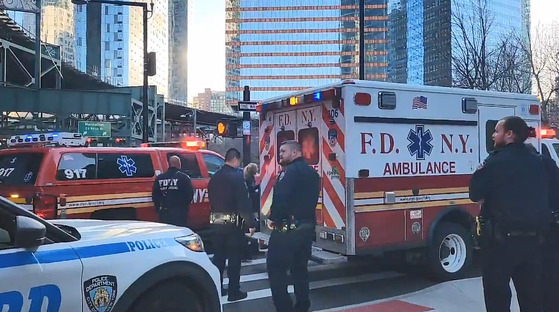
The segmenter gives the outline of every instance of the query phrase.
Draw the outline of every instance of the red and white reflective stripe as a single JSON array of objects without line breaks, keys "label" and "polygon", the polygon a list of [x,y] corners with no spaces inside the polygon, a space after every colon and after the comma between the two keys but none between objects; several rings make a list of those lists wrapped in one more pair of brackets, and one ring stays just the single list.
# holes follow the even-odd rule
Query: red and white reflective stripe
[{"label": "red and white reflective stripe", "polygon": [[[323,200],[322,210],[324,221],[324,226],[339,229],[345,227],[346,221],[346,193],[345,170],[345,134],[343,131],[345,123],[342,109],[338,109],[337,113],[333,114],[330,113],[331,103],[325,103],[322,107],[322,184],[323,190],[322,194]],[[329,130],[336,130],[337,136],[335,144],[331,145],[329,138]],[[336,161],[329,161],[329,155],[334,152],[336,155]],[[335,123],[329,122],[333,118]]]},{"label": "red and white reflective stripe", "polygon": [[[261,168],[260,173],[262,178],[260,183],[261,193],[261,215],[268,215],[271,207],[272,190],[275,183],[276,169],[275,135],[273,124],[272,114],[270,113],[265,120],[260,121],[259,135],[260,137],[260,160]],[[266,156],[268,156],[268,160],[266,161]]]}]

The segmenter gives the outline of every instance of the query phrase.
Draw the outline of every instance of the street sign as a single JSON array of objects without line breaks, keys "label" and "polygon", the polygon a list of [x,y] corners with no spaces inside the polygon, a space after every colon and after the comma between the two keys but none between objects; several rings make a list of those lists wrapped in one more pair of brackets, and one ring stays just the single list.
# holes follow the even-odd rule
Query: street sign
[{"label": "street sign", "polygon": [[111,122],[102,122],[82,121],[78,121],[78,132],[82,134],[83,136],[88,137],[111,137]]},{"label": "street sign", "polygon": [[243,135],[250,135],[251,133],[251,121],[245,121],[247,120],[243,121]]},{"label": "street sign", "polygon": [[248,112],[256,111],[256,107],[258,103],[259,102],[245,101],[239,101],[238,103],[239,111],[250,111]]}]

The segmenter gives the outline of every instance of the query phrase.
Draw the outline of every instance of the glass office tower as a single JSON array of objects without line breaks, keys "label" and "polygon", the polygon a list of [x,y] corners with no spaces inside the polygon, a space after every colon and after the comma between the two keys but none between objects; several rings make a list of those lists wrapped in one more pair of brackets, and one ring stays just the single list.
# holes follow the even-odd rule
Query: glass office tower
[{"label": "glass office tower", "polygon": [[508,36],[512,33],[519,34],[525,34],[530,25],[530,15],[529,0],[388,0],[388,27],[390,32],[388,47],[389,64],[388,71],[388,80],[402,83],[451,86],[453,82],[452,56],[460,52],[457,44],[453,37],[453,33],[460,34],[460,29],[453,21],[453,15],[462,15],[464,20],[469,23],[471,19],[478,19],[480,14],[473,12],[479,2],[486,2],[488,10],[487,14],[492,23],[492,29],[488,36],[487,41],[489,45],[498,43],[504,36]]},{"label": "glass office tower", "polygon": [[[241,100],[243,87],[247,84],[251,89],[251,100],[261,100],[298,90],[347,79],[358,79],[359,73],[359,0],[226,0],[226,99],[228,105],[236,105],[236,101]],[[366,0],[365,20],[366,60],[366,78],[370,80],[385,80],[387,76],[387,9],[386,0]]]},{"label": "glass office tower", "polygon": [[[86,5],[75,6],[76,22],[75,26],[77,51],[80,51],[78,58],[77,67],[80,71],[99,76],[101,80],[116,86],[143,86],[143,12],[141,8],[93,3]],[[149,79],[149,85],[157,85],[157,93],[168,97],[169,81],[169,51],[168,0],[154,0],[154,14],[148,20],[148,52],[156,52],[157,74]]]}]

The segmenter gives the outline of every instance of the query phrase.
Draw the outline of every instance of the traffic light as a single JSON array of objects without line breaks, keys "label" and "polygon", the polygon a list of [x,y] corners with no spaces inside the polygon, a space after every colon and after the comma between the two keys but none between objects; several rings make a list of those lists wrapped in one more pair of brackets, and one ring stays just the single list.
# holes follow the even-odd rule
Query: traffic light
[{"label": "traffic light", "polygon": [[156,70],[156,53],[154,52],[149,52],[147,56],[148,56],[147,61],[147,75],[150,76],[155,76],[157,71]]},{"label": "traffic light", "polygon": [[219,120],[216,126],[217,128],[217,134],[220,136],[233,138],[237,137],[237,124],[235,121],[229,120]]}]

